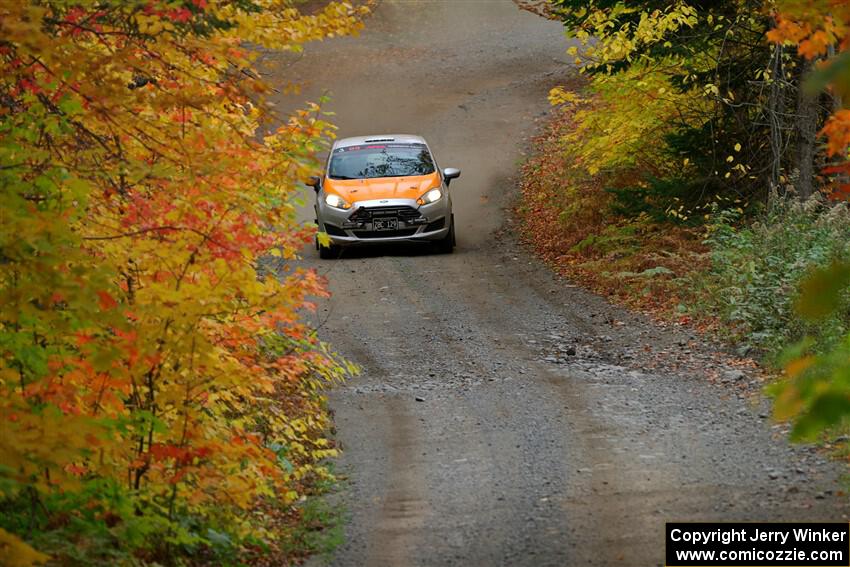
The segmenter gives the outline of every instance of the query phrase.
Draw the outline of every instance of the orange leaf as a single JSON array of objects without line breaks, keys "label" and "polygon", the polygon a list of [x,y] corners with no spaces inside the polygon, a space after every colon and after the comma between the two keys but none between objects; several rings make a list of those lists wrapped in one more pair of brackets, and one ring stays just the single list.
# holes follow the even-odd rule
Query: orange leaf
[{"label": "orange leaf", "polygon": [[117,301],[106,291],[101,290],[96,292],[98,296],[99,300],[99,305],[102,310],[110,310],[114,308],[118,305]]}]

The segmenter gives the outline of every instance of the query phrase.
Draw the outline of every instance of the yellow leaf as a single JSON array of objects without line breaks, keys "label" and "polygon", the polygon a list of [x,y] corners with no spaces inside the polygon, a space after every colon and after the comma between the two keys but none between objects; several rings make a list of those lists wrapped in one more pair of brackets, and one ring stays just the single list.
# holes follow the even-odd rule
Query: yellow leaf
[{"label": "yellow leaf", "polygon": [[784,368],[789,377],[795,377],[803,372],[813,364],[815,360],[813,356],[806,356],[792,361]]},{"label": "yellow leaf", "polygon": [[791,418],[799,413],[803,407],[804,403],[797,388],[792,383],[786,383],[783,387],[780,393],[777,397],[774,404],[774,417],[778,420],[783,421]]},{"label": "yellow leaf", "polygon": [[317,239],[320,246],[325,247],[330,247],[331,243],[330,238],[328,234],[324,232],[317,232]]},{"label": "yellow leaf", "polygon": [[575,92],[569,91],[562,87],[556,87],[550,90],[548,97],[550,104],[554,106],[566,104],[583,102],[582,98],[578,96]]},{"label": "yellow leaf", "polygon": [[28,567],[45,563],[50,559],[50,557],[35,550],[16,536],[7,532],[0,527],[0,554],[2,554],[4,565],[8,567]]}]

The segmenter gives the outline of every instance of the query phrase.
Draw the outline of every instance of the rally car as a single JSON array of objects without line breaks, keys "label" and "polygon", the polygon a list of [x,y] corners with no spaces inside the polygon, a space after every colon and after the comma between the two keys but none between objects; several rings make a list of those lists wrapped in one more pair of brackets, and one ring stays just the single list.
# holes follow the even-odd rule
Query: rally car
[{"label": "rally car", "polygon": [[430,242],[443,252],[451,252],[456,244],[449,183],[462,173],[454,168],[439,169],[426,142],[422,137],[411,135],[377,135],[340,139],[333,144],[323,175],[311,177],[309,183],[316,191],[316,221],[320,231],[328,235],[331,246],[319,246],[320,258],[337,258],[345,246],[396,242]]}]

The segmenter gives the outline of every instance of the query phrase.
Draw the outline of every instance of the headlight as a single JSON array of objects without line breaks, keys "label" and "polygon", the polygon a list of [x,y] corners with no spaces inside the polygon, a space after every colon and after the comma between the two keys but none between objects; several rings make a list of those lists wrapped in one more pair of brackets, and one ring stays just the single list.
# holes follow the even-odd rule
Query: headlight
[{"label": "headlight", "polygon": [[417,201],[418,204],[430,204],[435,202],[439,200],[442,196],[442,192],[440,188],[435,188],[430,190],[420,197]]},{"label": "headlight", "polygon": [[325,197],[325,203],[330,206],[335,208],[342,209],[347,209],[351,208],[351,205],[338,195],[328,193]]}]

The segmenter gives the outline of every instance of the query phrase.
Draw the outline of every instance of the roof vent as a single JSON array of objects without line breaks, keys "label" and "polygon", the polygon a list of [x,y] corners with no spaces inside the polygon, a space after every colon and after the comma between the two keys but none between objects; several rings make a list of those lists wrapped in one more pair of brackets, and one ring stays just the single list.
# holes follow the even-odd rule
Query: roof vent
[{"label": "roof vent", "polygon": [[365,141],[366,143],[385,142],[391,142],[396,140],[393,138],[373,138],[371,139],[366,139]]}]

